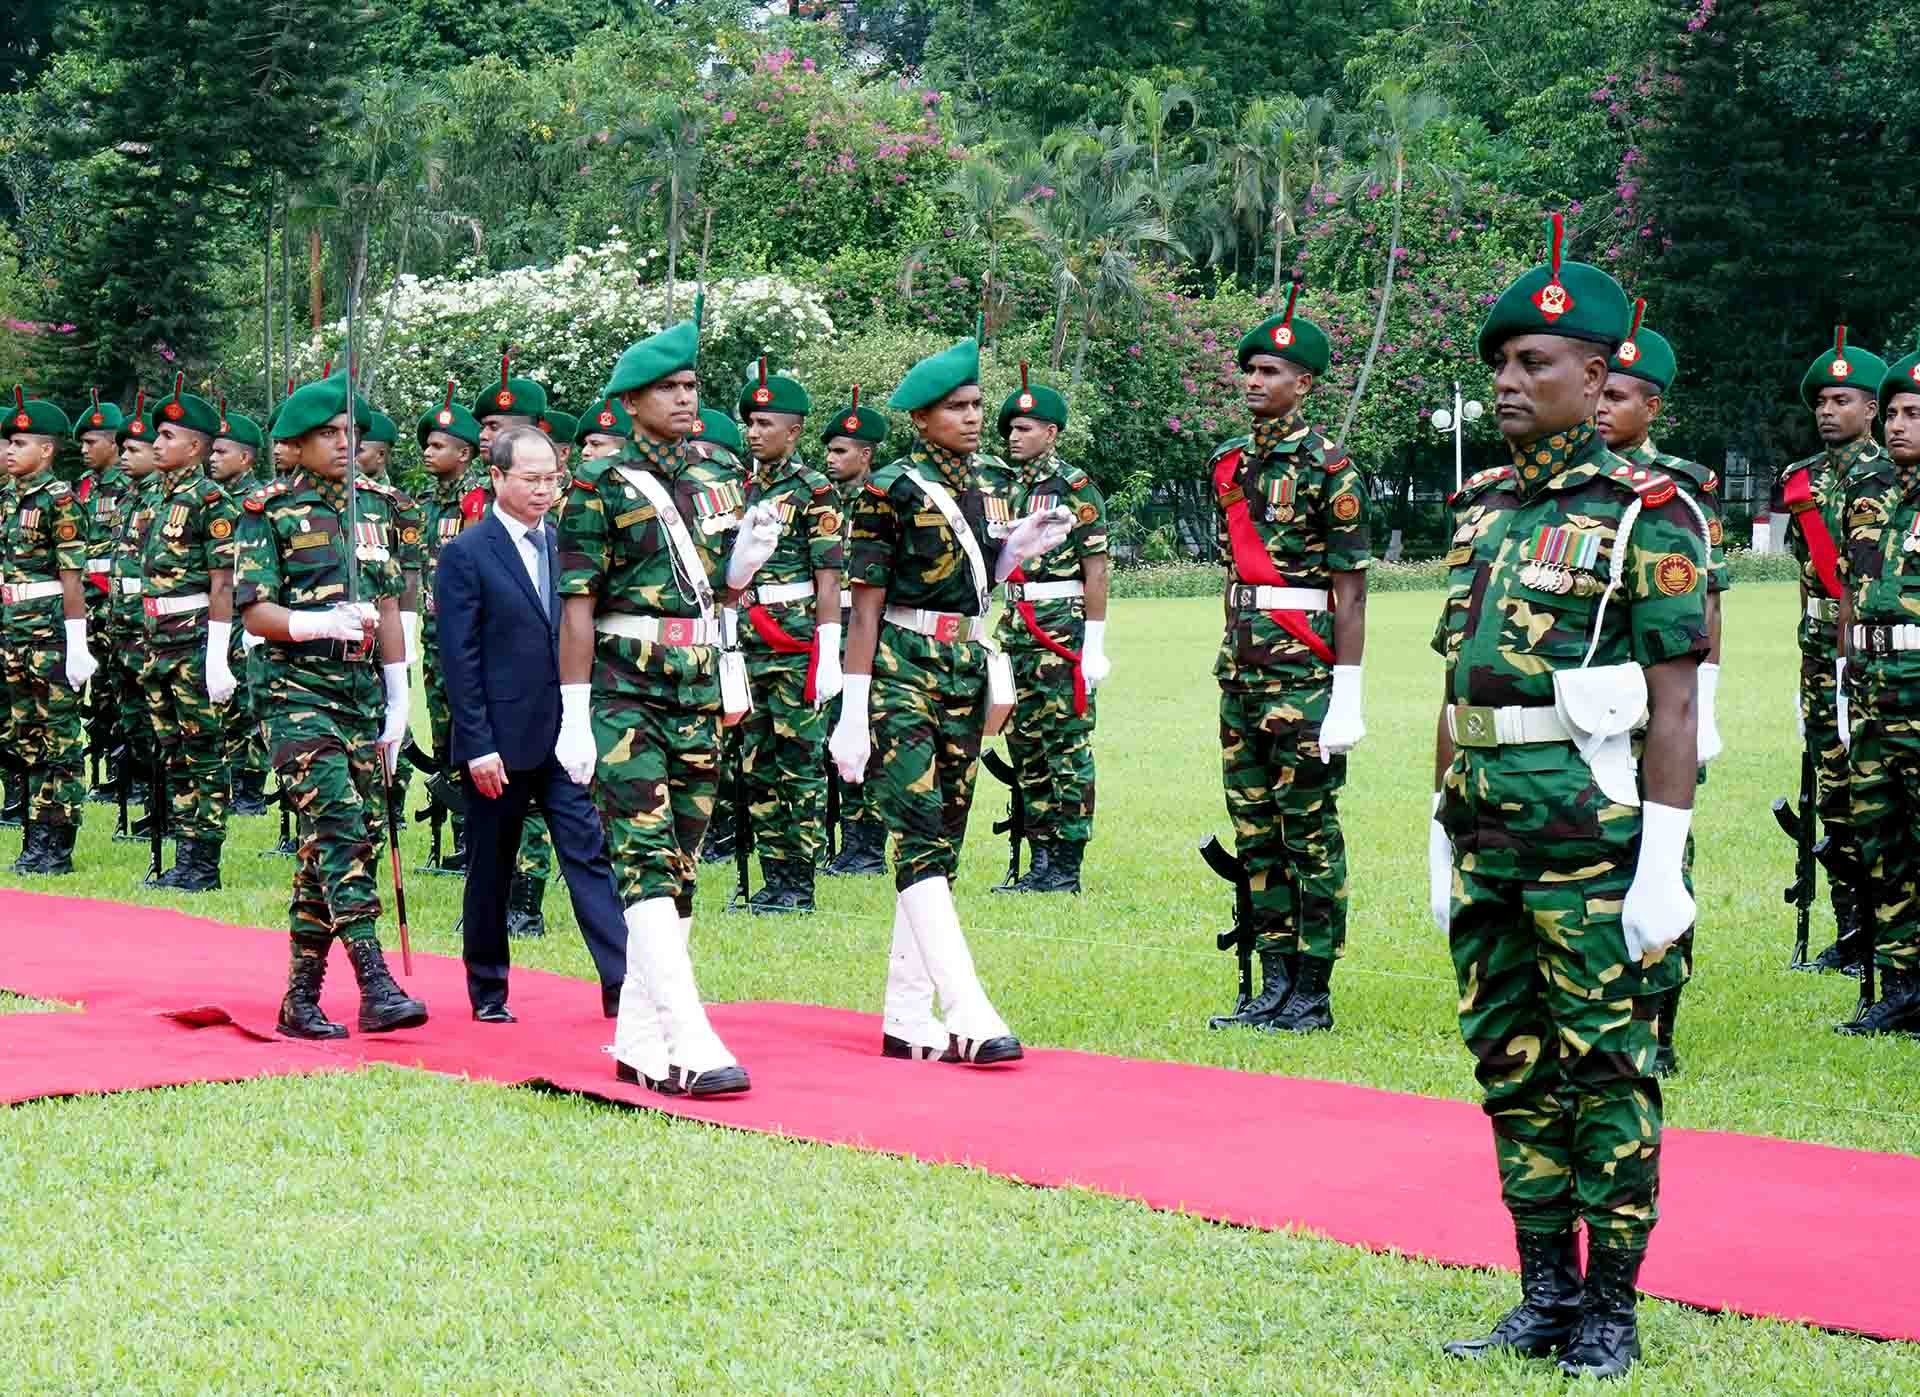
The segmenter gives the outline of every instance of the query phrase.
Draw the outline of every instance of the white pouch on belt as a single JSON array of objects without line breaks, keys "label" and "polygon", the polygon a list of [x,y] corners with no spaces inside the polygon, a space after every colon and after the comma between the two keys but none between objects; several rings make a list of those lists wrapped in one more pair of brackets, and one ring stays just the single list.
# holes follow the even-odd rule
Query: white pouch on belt
[{"label": "white pouch on belt", "polygon": [[1016,700],[1015,681],[1010,657],[996,647],[989,650],[987,671],[988,689],[988,703],[983,735],[991,737],[1001,733],[1012,714]]},{"label": "white pouch on belt", "polygon": [[1589,766],[1598,789],[1613,803],[1637,807],[1641,804],[1637,775],[1637,763],[1631,751],[1631,733],[1646,720],[1648,692],[1644,668],[1636,663],[1558,671],[1553,674],[1556,712],[1569,730],[1578,753]]}]

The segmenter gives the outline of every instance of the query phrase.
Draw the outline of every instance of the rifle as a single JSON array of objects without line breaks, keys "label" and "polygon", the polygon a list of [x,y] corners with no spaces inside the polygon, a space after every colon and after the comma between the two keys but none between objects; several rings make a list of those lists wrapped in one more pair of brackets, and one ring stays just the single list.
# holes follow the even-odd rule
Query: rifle
[{"label": "rifle", "polygon": [[1218,876],[1234,885],[1235,905],[1233,925],[1229,930],[1216,935],[1217,950],[1234,950],[1238,969],[1238,986],[1235,1013],[1240,1013],[1252,999],[1253,918],[1250,886],[1243,865],[1236,855],[1229,853],[1214,834],[1198,850],[1203,861]]},{"label": "rifle", "polygon": [[163,871],[164,856],[163,843],[167,828],[170,801],[167,787],[165,756],[163,746],[156,737],[153,745],[150,775],[150,795],[146,816],[150,849],[149,869],[146,882],[152,883],[160,877]]},{"label": "rifle", "polygon": [[737,879],[735,891],[729,901],[729,911],[736,906],[748,908],[751,893],[750,872],[754,838],[745,771],[744,744],[736,729],[734,735],[734,757],[732,767],[735,836],[734,841],[734,857]]},{"label": "rifle", "polygon": [[132,745],[129,741],[121,750],[115,774],[115,797],[117,804],[117,817],[113,838],[124,839],[129,836],[129,808],[131,797],[133,756]]},{"label": "rifle", "polygon": [[1808,947],[1810,910],[1814,899],[1816,882],[1814,849],[1816,816],[1815,762],[1811,749],[1802,744],[1798,805],[1792,805],[1786,797],[1776,798],[1771,807],[1776,823],[1795,845],[1794,879],[1783,892],[1784,900],[1796,909],[1796,932],[1790,968],[1800,970],[1812,968],[1807,956]]},{"label": "rifle", "polygon": [[[404,797],[398,781],[394,780],[392,769],[384,771],[385,808],[389,839],[390,865],[394,888],[395,909],[400,941],[403,973],[412,976],[409,927],[405,900],[400,837],[404,814]],[[383,756],[382,767],[390,766]]]},{"label": "rifle", "polygon": [[1867,871],[1852,853],[1841,848],[1829,836],[1821,838],[1813,847],[1813,855],[1827,871],[1832,882],[1849,886],[1855,890],[1861,926],[1859,958],[1861,991],[1853,1021],[1858,1021],[1876,1001],[1874,954],[1877,942],[1877,913],[1874,888]]},{"label": "rifle", "polygon": [[1021,844],[1026,838],[1026,810],[1024,796],[1016,770],[998,750],[986,749],[981,752],[981,764],[1009,789],[1008,817],[993,824],[992,833],[1007,834],[1009,839],[1009,862],[1007,874],[1000,887],[1011,887],[1021,874]]},{"label": "rifle", "polygon": [[824,818],[825,830],[822,863],[829,862],[838,856],[839,850],[838,830],[842,800],[842,792],[837,768],[829,752],[826,756],[827,785]]},{"label": "rifle", "polygon": [[414,814],[414,822],[430,822],[431,853],[428,863],[417,868],[417,872],[444,873],[450,871],[441,867],[444,855],[443,835],[449,816],[463,816],[466,812],[465,795],[459,784],[448,777],[438,757],[424,751],[414,738],[410,737],[402,751],[408,761],[426,776],[425,787],[430,800],[428,806]]}]

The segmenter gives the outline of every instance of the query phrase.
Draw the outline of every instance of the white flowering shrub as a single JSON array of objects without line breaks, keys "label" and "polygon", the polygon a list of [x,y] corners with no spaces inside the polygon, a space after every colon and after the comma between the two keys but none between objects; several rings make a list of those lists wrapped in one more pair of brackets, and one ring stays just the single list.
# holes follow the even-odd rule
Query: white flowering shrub
[{"label": "white flowering shrub", "polygon": [[[513,345],[513,374],[540,382],[556,406],[577,415],[597,397],[622,349],[668,324],[664,249],[631,247],[614,227],[600,247],[583,247],[549,267],[516,269],[486,276],[420,279],[404,275],[386,292],[370,296],[354,327],[360,362],[372,375],[371,399],[406,429],[429,407],[442,399],[448,377],[456,379],[455,398],[469,405],[498,376],[500,344]],[[710,281],[706,289],[700,370],[705,403],[732,410],[748,363],[763,352],[778,369],[804,348],[833,341],[835,324],[815,294],[781,277],[766,275]],[[316,376],[345,343],[346,325],[337,320],[296,346],[292,377],[302,382]],[[686,319],[692,312],[696,285],[690,277],[677,282],[672,319]],[[242,381],[261,382],[258,346],[233,367]]]}]

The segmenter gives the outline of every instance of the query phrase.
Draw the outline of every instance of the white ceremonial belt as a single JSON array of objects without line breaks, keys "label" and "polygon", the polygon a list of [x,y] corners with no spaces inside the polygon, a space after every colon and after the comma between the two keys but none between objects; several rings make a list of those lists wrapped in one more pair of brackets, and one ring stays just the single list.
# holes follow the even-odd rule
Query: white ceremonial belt
[{"label": "white ceremonial belt", "polygon": [[1456,747],[1476,748],[1572,741],[1573,735],[1554,706],[1480,706],[1453,704],[1447,708],[1448,730]]},{"label": "white ceremonial belt", "polygon": [[1326,589],[1257,585],[1234,582],[1228,585],[1228,598],[1230,605],[1240,609],[1285,610],[1319,612],[1327,610],[1329,597]]},{"label": "white ceremonial belt", "polygon": [[111,565],[111,559],[106,557],[100,558],[89,558],[87,564],[87,571],[95,573],[106,573],[110,571]]},{"label": "white ceremonial belt", "polygon": [[1018,583],[1008,583],[1007,588],[1008,601],[1018,602],[1022,601],[1037,602],[1084,597],[1085,587],[1083,580],[1070,580]]},{"label": "white ceremonial belt", "polygon": [[182,614],[208,608],[210,601],[209,593],[192,593],[162,597],[148,597],[144,603],[144,609],[149,616],[168,616]]},{"label": "white ceremonial belt", "polygon": [[1837,599],[1825,598],[1809,598],[1806,603],[1806,615],[1808,619],[1829,622],[1837,621],[1839,616],[1839,603]]},{"label": "white ceremonial belt", "polygon": [[58,580],[19,584],[0,585],[0,603],[11,604],[32,601],[61,595],[63,591],[62,583]]},{"label": "white ceremonial belt", "polygon": [[1920,650],[1920,625],[1909,624],[1876,625],[1856,624],[1850,628],[1850,650],[1869,655],[1885,655],[1890,653]]},{"label": "white ceremonial belt", "polygon": [[144,579],[139,577],[121,577],[116,580],[119,592],[123,595],[139,595],[143,592]]},{"label": "white ceremonial belt", "polygon": [[816,595],[815,584],[811,581],[801,583],[768,585],[748,589],[742,596],[740,604],[746,606],[782,604],[811,598]]},{"label": "white ceremonial belt", "polygon": [[596,617],[594,623],[596,632],[642,642],[670,646],[715,646],[721,644],[720,623],[699,618],[678,618],[612,614]]},{"label": "white ceremonial belt", "polygon": [[944,642],[981,641],[987,636],[985,617],[893,606],[886,606],[883,619],[896,626]]}]

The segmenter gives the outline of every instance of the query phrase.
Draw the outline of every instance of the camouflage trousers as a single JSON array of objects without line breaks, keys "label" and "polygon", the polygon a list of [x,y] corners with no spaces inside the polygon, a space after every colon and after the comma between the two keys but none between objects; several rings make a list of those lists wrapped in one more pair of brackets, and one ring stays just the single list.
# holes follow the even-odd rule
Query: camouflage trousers
[{"label": "camouflage trousers", "polygon": [[[1814,757],[1816,784],[1816,805],[1822,830],[1834,838],[1837,846],[1853,847],[1848,751],[1841,744],[1838,731],[1837,690],[1834,653],[1830,645],[1809,651],[1803,648],[1801,656],[1800,701],[1805,726],[1805,740]],[[1844,896],[1835,905],[1845,904]]]},{"label": "camouflage trousers", "polygon": [[1082,843],[1090,840],[1095,800],[1095,772],[1092,744],[1096,713],[1094,696],[1089,694],[1084,715],[1074,713],[1074,665],[1045,649],[1008,649],[1016,680],[1016,707],[1003,735],[1022,788],[1027,834],[1036,841]]},{"label": "camouflage trousers", "polygon": [[974,793],[987,704],[986,650],[979,642],[944,643],[883,623],[875,654],[870,701],[873,753],[867,772],[885,825],[894,837],[896,888],[901,891],[932,876],[955,880]]},{"label": "camouflage trousers", "polygon": [[1876,964],[1881,970],[1920,971],[1920,718],[1900,716],[1883,719],[1867,715],[1853,725],[1850,782],[1851,816],[1860,857],[1870,876],[1874,898]]},{"label": "camouflage trousers", "polygon": [[829,715],[826,707],[816,707],[804,698],[810,656],[754,653],[747,658],[754,708],[739,723],[742,759],[755,846],[763,865],[770,862],[814,865],[825,843],[823,825],[826,790],[825,754]]},{"label": "camouflage trousers", "polygon": [[109,719],[97,729],[107,745],[101,756],[128,744],[145,725],[143,721],[136,724],[129,715],[144,709],[139,686],[138,650],[122,645],[109,604],[102,599],[97,608],[89,607],[89,646],[100,666],[89,684],[90,702]]},{"label": "camouflage trousers", "polygon": [[273,767],[282,790],[287,790],[301,833],[289,907],[290,931],[297,942],[324,944],[336,936],[346,940],[375,940],[381,905],[376,869],[381,769],[377,751],[381,706],[378,684],[369,677],[366,716],[349,719],[336,712],[307,708],[270,712],[268,722]]},{"label": "camouflage trousers", "polygon": [[218,844],[224,841],[230,784],[226,759],[226,714],[207,697],[204,646],[187,649],[175,649],[154,655],[142,675],[154,738],[164,756],[172,834],[178,839],[203,840]]},{"label": "camouflage trousers", "polygon": [[594,800],[605,830],[611,863],[623,907],[659,897],[673,897],[683,917],[691,915],[700,848],[713,810],[721,720],[717,707],[693,708],[596,687],[592,696],[591,717],[598,755],[593,785]]},{"label": "camouflage trousers", "polygon": [[1620,913],[1638,853],[1635,843],[1558,847],[1554,862],[1590,872],[1576,879],[1543,867],[1530,877],[1491,877],[1477,871],[1477,854],[1456,854],[1449,940],[1459,994],[1459,1021],[1491,1123],[1503,1199],[1519,1231],[1562,1232],[1583,1217],[1593,1244],[1642,1249],[1656,1220],[1662,1105],[1659,1084],[1650,1074],[1663,995],[1679,983],[1679,954],[1672,949],[1648,966],[1627,962]]},{"label": "camouflage trousers", "polygon": [[1317,737],[1331,697],[1330,680],[1274,691],[1222,690],[1220,735],[1225,803],[1235,828],[1237,852],[1249,878],[1257,949],[1301,954],[1330,962],[1343,954],[1347,922],[1348,868],[1336,801],[1346,778],[1347,757],[1322,761]]},{"label": "camouflage trousers", "polygon": [[553,855],[550,836],[544,815],[535,810],[529,812],[524,826],[515,868],[516,877],[535,879],[543,883],[551,879]]},{"label": "camouflage trousers", "polygon": [[265,771],[267,764],[266,744],[260,712],[266,693],[264,647],[256,647],[252,652],[234,654],[229,664],[240,683],[225,712],[225,735],[226,757],[229,772],[236,774],[242,771]]},{"label": "camouflage trousers", "polygon": [[[145,652],[144,619],[136,600],[130,611],[123,607],[115,611],[108,630],[108,647],[122,667],[123,686],[117,694],[121,709],[121,729],[142,768],[151,762],[153,715],[147,696],[148,669],[152,662]],[[151,773],[141,769],[137,774],[143,782]]]},{"label": "camouflage trousers", "polygon": [[9,642],[4,655],[4,672],[9,704],[9,746],[26,769],[26,819],[32,823],[59,826],[78,826],[85,797],[85,753],[81,699],[65,677],[65,648],[62,640]]}]

